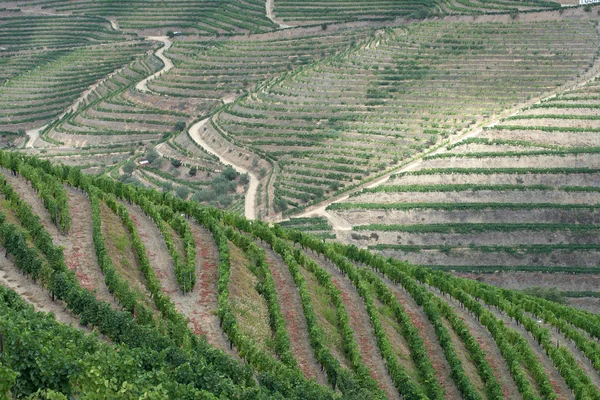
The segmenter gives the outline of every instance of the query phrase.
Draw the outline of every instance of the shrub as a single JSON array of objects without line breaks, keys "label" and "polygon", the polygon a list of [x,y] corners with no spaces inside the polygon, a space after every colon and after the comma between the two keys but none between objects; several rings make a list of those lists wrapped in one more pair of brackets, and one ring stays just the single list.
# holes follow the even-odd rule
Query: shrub
[{"label": "shrub", "polygon": [[200,202],[209,202],[214,200],[218,197],[215,191],[211,189],[207,189],[207,190],[196,191],[192,197],[192,200]]},{"label": "shrub", "polygon": [[524,293],[533,296],[545,299],[554,302],[562,304],[566,304],[566,299],[564,294],[559,290],[555,288],[534,287],[530,287],[523,290]]}]

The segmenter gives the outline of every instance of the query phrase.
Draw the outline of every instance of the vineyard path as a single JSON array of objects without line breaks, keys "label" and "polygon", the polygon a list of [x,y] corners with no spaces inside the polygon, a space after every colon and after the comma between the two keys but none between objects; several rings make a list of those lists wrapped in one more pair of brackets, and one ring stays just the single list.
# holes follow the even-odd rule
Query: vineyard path
[{"label": "vineyard path", "polygon": [[233,168],[240,174],[248,174],[250,182],[245,198],[245,212],[244,214],[246,218],[252,220],[256,218],[255,202],[259,181],[255,174],[252,173],[242,166],[236,165],[224,158],[222,154],[226,153],[227,149],[221,154],[217,153],[203,138],[200,134],[200,129],[209,121],[209,117],[196,123],[189,128],[190,137],[200,146],[210,153],[217,156],[220,162]]},{"label": "vineyard path", "polygon": [[280,23],[275,20],[275,17],[273,13],[274,5],[274,0],[267,0],[265,5],[266,9],[266,15],[268,19],[269,19],[274,23],[278,25],[280,29],[282,29],[291,28],[292,26]]},{"label": "vineyard path", "polygon": [[152,80],[173,68],[175,66],[170,59],[164,56],[164,52],[169,49],[172,45],[172,43],[167,36],[149,36],[144,39],[149,40],[161,42],[165,45],[156,51],[155,54],[164,64],[163,68],[157,72],[141,81],[136,85],[136,89],[143,92],[150,92],[147,86],[147,83]]}]

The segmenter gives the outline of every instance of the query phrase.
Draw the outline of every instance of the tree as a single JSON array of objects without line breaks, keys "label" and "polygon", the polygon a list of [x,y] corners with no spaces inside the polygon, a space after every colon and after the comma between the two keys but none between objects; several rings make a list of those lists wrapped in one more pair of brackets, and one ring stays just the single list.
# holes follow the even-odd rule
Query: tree
[{"label": "tree", "polygon": [[182,163],[181,161],[177,159],[173,159],[171,162],[172,165],[176,168],[177,168],[181,167]]},{"label": "tree", "polygon": [[189,171],[189,175],[192,176],[196,176],[197,172],[197,168],[196,166],[192,166]]},{"label": "tree", "polygon": [[173,31],[169,30],[168,32],[167,30],[167,35],[169,38],[173,38],[175,37],[175,33]]},{"label": "tree", "polygon": [[237,171],[230,166],[227,166],[223,171],[221,175],[225,177],[226,179],[230,181],[234,180],[237,176],[238,175]]},{"label": "tree", "polygon": [[136,168],[135,162],[133,160],[129,160],[122,168],[125,173],[127,174],[131,174]]},{"label": "tree", "polygon": [[153,162],[160,157],[159,153],[153,148],[146,153],[145,158],[151,163]]},{"label": "tree", "polygon": [[180,132],[182,131],[186,128],[186,124],[185,121],[179,121],[175,124],[174,128],[176,132]]},{"label": "tree", "polygon": [[241,174],[240,177],[239,182],[241,185],[245,185],[249,183],[250,179],[249,180],[249,176],[246,172],[245,174]]},{"label": "tree", "polygon": [[190,192],[190,190],[188,187],[184,186],[181,186],[177,188],[176,191],[177,196],[184,200],[187,199],[188,196]]},{"label": "tree", "polygon": [[266,175],[266,170],[264,167],[260,169],[259,174],[260,178],[264,178]]}]

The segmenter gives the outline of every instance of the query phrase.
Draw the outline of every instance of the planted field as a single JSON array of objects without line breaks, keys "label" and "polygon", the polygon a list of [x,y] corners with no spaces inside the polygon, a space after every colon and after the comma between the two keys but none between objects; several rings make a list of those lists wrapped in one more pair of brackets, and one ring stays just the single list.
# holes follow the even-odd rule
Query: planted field
[{"label": "planted field", "polygon": [[[0,303],[4,320],[3,392],[19,398],[37,391],[81,397],[91,393],[109,398],[146,392],[159,393],[161,398],[178,398],[185,392],[208,398],[250,396],[323,399],[366,398],[448,399],[557,398],[591,399],[599,397],[598,317],[548,301],[385,258],[355,247],[329,243],[306,232],[268,225],[150,190],[141,190],[107,179],[83,175],[79,170],[12,153],[0,152],[1,180],[0,242],[7,257],[2,263],[2,284],[15,287],[19,294],[1,287]],[[62,218],[75,220],[82,207],[91,210],[91,218],[63,225],[62,233],[55,232],[53,200],[69,198],[61,210]],[[77,264],[77,249],[84,236],[99,263]],[[61,325],[50,315],[34,313],[34,309],[50,311],[72,327]],[[48,296],[31,296],[20,285]],[[69,342],[68,354],[55,344]],[[76,371],[64,375],[56,364]],[[84,336],[93,328],[102,336]],[[300,225],[319,220],[295,220]],[[103,376],[90,375],[91,366]],[[114,385],[99,384],[110,378]],[[105,279],[89,281],[89,275]]]},{"label": "planted field", "polygon": [[551,90],[591,68],[597,51],[598,34],[591,20],[565,20],[528,23],[421,23],[391,30],[379,31],[376,36],[352,51],[340,54],[271,82],[260,90],[218,112],[212,119],[214,127],[241,146],[246,146],[270,158],[279,167],[272,180],[274,190],[273,211],[294,212],[334,194],[341,189],[348,189],[389,169],[452,136],[526,100]]},{"label": "planted field", "polygon": [[200,1],[188,0],[180,1],[170,0],[164,1],[160,0],[140,0],[123,2],[119,1],[105,1],[79,0],[66,2],[57,0],[22,0],[17,2],[21,7],[40,6],[44,10],[51,10],[55,12],[92,15],[115,19],[121,28],[129,30],[159,30],[165,33],[167,29],[176,30],[185,30],[199,35],[234,34],[242,32],[259,32],[272,30],[277,26],[265,16],[265,3],[257,0],[234,1],[230,0],[218,1]]},{"label": "planted field", "polygon": [[600,309],[600,201],[600,135],[599,31],[591,6],[558,10],[558,3],[543,1],[461,0],[405,2],[254,0],[156,1],[24,0],[0,3],[0,148],[0,161],[0,398],[55,399],[403,399],[407,400],[600,399],[600,318],[591,312]]},{"label": "planted field", "polygon": [[411,2],[395,0],[380,0],[376,1],[354,0],[338,0],[334,2],[323,3],[312,0],[276,0],[275,4],[274,13],[280,19],[292,25],[298,25],[370,19],[374,20],[389,19],[404,17],[424,19],[429,16],[448,14],[492,14],[505,12],[513,10],[525,11],[560,8],[559,4],[552,1],[496,1],[444,0],[440,1],[430,0],[423,0]]},{"label": "planted field", "polygon": [[[595,110],[599,81],[595,79],[580,88],[564,92],[531,106],[491,127],[484,129],[480,135],[447,147],[448,151],[426,157],[414,170],[394,175],[382,185],[365,190],[342,203],[328,206],[331,213],[353,225],[353,231],[343,233],[344,239],[397,258],[472,277],[498,285],[516,289],[538,286],[565,292],[564,297],[585,297],[590,304],[595,304],[593,296],[576,294],[591,289],[584,281],[595,282],[600,261],[599,222],[598,218],[600,182]],[[579,300],[579,305],[584,306],[585,301]]]},{"label": "planted field", "polygon": [[372,31],[367,29],[355,30],[340,29],[339,31],[287,36],[261,35],[251,38],[237,38],[233,40],[193,40],[178,41],[166,54],[175,63],[175,68],[160,78],[151,82],[149,88],[155,92],[180,97],[194,97],[227,101],[263,82],[274,77],[335,54],[352,46],[369,35]]},{"label": "planted field", "polygon": [[60,115],[93,84],[115,71],[130,63],[151,48],[149,43],[137,41],[113,41],[108,43],[77,46],[69,50],[51,52],[40,60],[36,60],[37,64],[34,68],[21,70],[9,77],[0,88],[0,127],[1,131],[16,132],[20,129],[41,126]]}]

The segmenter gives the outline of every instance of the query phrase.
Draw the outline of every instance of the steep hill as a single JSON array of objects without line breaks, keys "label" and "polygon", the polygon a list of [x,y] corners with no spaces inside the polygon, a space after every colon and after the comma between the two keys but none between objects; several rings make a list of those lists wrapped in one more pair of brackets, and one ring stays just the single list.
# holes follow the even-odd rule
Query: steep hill
[{"label": "steep hill", "polygon": [[[312,235],[246,219],[151,190],[137,188],[108,179],[83,175],[80,170],[13,153],[1,152],[0,242],[5,251],[1,265],[3,286],[1,298],[3,350],[1,370],[8,383],[2,388],[19,397],[44,389],[82,398],[93,391],[103,397],[137,398],[142,395],[159,397],[228,398],[471,398],[599,398],[599,316],[537,298],[390,259],[350,246],[326,243]],[[38,311],[53,311],[57,319],[74,325],[72,329],[62,326],[44,314],[33,314],[28,302]],[[73,328],[96,332],[94,336],[84,335]]]}]

